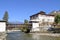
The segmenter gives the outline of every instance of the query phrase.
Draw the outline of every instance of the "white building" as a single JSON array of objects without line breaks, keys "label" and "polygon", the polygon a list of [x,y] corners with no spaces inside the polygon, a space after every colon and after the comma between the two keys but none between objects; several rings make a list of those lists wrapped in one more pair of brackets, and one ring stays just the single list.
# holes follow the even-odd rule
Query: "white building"
[{"label": "white building", "polygon": [[[32,30],[35,31],[39,31],[43,29],[48,29],[46,28],[50,27],[50,25],[54,23],[54,15],[50,15],[45,13],[45,12],[42,11],[38,13],[31,16],[30,17],[30,23],[32,23]],[[49,25],[49,26],[48,27],[48,25]]]},{"label": "white building", "polygon": [[6,21],[1,21],[0,19],[0,32],[5,32],[6,30]]}]

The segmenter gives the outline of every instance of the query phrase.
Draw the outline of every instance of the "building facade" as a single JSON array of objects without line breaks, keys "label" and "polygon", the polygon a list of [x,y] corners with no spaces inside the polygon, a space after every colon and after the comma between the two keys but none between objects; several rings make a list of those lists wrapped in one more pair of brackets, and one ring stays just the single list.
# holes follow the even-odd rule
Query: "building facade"
[{"label": "building facade", "polygon": [[0,20],[0,32],[6,32],[6,21]]},{"label": "building facade", "polygon": [[[45,28],[46,29],[54,23],[54,17],[55,19],[54,15],[46,14],[46,13],[42,11],[38,13],[31,16],[30,17],[30,23],[32,23],[32,27],[35,32],[37,30],[38,31],[43,28]],[[38,30],[38,28],[39,28],[39,29]]]}]

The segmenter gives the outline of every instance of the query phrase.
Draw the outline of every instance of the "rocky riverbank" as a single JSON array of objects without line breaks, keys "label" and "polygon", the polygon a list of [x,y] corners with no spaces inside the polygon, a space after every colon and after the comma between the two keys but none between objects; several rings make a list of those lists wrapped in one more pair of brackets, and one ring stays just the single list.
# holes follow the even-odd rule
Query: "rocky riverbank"
[{"label": "rocky riverbank", "polygon": [[6,40],[6,38],[7,34],[4,32],[0,32],[0,40]]}]

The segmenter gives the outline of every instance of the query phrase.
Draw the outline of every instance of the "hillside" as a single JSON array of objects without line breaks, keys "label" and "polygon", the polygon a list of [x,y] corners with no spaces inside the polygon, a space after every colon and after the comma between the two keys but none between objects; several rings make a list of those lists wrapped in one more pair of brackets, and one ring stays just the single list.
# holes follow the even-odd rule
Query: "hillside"
[{"label": "hillside", "polygon": [[60,15],[60,10],[56,11],[53,11],[48,14],[55,15]]}]

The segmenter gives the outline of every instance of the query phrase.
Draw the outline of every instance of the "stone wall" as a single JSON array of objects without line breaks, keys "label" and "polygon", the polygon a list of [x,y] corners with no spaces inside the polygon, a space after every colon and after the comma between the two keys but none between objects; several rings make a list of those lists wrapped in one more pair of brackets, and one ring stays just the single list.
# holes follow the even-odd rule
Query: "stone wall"
[{"label": "stone wall", "polygon": [[6,36],[7,36],[6,32],[0,32],[0,40],[6,40]]}]

